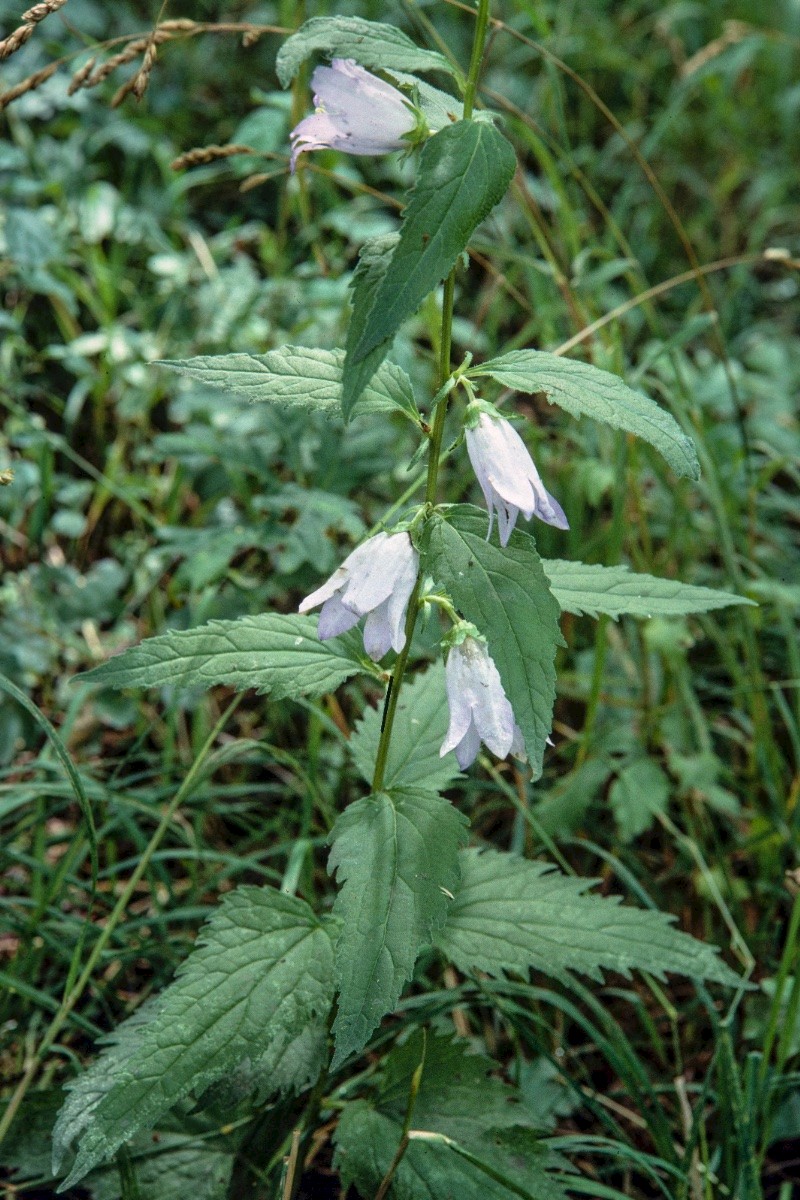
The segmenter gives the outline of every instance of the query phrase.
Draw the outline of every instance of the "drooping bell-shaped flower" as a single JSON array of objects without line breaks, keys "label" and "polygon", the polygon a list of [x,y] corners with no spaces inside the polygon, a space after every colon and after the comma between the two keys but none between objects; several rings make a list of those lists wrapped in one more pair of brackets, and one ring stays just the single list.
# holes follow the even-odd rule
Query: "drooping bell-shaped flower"
[{"label": "drooping bell-shaped flower", "polygon": [[521,759],[526,757],[522,734],[515,720],[511,705],[504,691],[498,671],[484,643],[470,636],[450,649],[445,670],[450,719],[448,732],[440,751],[440,757],[454,749],[460,768],[464,770],[475,760],[482,740],[498,758],[504,758],[510,753]]},{"label": "drooping bell-shaped flower", "polygon": [[377,662],[392,648],[399,653],[405,644],[405,620],[408,603],[416,581],[419,559],[408,533],[402,532],[390,535],[380,532],[355,549],[321,587],[304,599],[298,608],[302,614],[322,604],[318,627],[318,637],[325,640],[348,631],[365,615],[364,646],[370,656]]},{"label": "drooping bell-shaped flower", "polygon": [[476,406],[471,413],[467,413],[466,445],[471,462],[490,513],[489,534],[492,528],[494,513],[497,513],[501,545],[506,547],[520,511],[528,520],[535,515],[545,522],[561,529],[570,528],[562,507],[545,488],[537,469],[523,440],[507,420]]},{"label": "drooping bell-shaped flower", "polygon": [[318,66],[311,77],[316,112],[301,121],[290,133],[292,146],[291,168],[294,172],[298,156],[304,152],[318,149],[331,148],[362,156],[385,154],[409,145],[405,137],[417,127],[417,117],[413,108],[399,90],[372,74],[350,59],[333,59],[330,67]]}]

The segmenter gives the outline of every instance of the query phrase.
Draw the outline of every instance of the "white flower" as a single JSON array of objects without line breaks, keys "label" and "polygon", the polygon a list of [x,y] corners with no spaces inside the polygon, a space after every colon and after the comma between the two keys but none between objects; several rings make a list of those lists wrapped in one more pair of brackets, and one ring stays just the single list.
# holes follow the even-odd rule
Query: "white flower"
[{"label": "white flower", "polygon": [[364,629],[364,645],[367,653],[378,662],[391,647],[398,653],[405,644],[405,619],[408,602],[416,582],[419,558],[406,532],[389,535],[382,532],[369,539],[352,552],[322,586],[303,600],[298,609],[302,614],[322,604],[318,627],[318,637],[325,640],[345,632],[354,626],[362,616],[368,614]]},{"label": "white flower", "polygon": [[467,449],[474,471],[482,489],[490,515],[489,534],[491,534],[494,512],[497,512],[501,545],[506,547],[520,511],[528,519],[535,515],[547,523],[562,529],[569,529],[568,521],[559,503],[547,492],[524,442],[510,423],[504,419],[481,411],[475,426],[466,430]]},{"label": "white flower", "polygon": [[510,703],[505,694],[498,671],[484,643],[469,636],[450,650],[446,665],[446,686],[450,715],[449,730],[440,751],[440,757],[453,750],[462,771],[471,764],[477,755],[481,740],[500,759],[511,753],[520,758],[525,759],[524,742]]},{"label": "white flower", "polygon": [[312,87],[316,109],[314,113],[300,122],[290,134],[292,146],[291,168],[294,172],[298,156],[303,152],[333,147],[355,155],[377,155],[400,149],[407,145],[405,138],[416,126],[416,118],[413,110],[399,90],[372,74],[350,59],[333,59],[330,67],[318,66],[312,75]]}]

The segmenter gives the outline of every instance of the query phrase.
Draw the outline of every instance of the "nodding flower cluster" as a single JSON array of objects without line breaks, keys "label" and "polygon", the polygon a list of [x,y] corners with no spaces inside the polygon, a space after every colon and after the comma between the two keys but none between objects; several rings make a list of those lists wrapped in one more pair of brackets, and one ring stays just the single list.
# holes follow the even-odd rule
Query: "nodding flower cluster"
[{"label": "nodding flower cluster", "polygon": [[[322,586],[301,601],[300,613],[322,605],[317,632],[323,640],[345,633],[363,617],[365,651],[377,662],[391,649],[398,653],[405,647],[407,610],[419,574],[419,557],[408,532],[378,533],[353,551]],[[358,155],[379,155],[407,147],[421,125],[419,113],[400,91],[349,59],[333,59],[330,67],[318,66],[311,77],[316,112],[302,120],[291,133],[293,171],[300,153],[330,147]],[[440,754],[453,751],[462,770],[474,761],[482,741],[496,756],[526,758],[523,738],[496,667],[482,638],[474,628],[461,622],[452,633],[445,671],[450,723]],[[492,405],[473,399],[465,415],[467,451],[489,511],[489,537],[496,513],[501,546],[507,546],[519,515],[538,518],[562,530],[569,527],[562,507],[546,489],[522,438]]]}]

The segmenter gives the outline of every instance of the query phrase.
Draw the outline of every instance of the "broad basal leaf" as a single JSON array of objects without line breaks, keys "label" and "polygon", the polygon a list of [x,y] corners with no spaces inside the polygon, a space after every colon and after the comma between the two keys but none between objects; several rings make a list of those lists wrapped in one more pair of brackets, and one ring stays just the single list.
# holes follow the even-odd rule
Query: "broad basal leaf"
[{"label": "broad basal leaf", "polygon": [[420,48],[396,26],[372,22],[358,17],[337,16],[333,17],[315,17],[305,23],[283,43],[277,55],[276,70],[279,81],[284,88],[289,85],[304,61],[315,52],[320,51],[328,58],[352,58],[366,68],[384,68],[412,72],[441,71],[458,79],[460,75],[446,57],[437,52]]},{"label": "broad basal leaf", "polygon": [[625,565],[608,567],[569,561],[544,559],[542,564],[552,590],[562,610],[577,615],[587,614],[594,617],[604,613],[615,619],[623,613],[645,617],[658,616],[676,616],[708,611],[737,604],[754,604],[750,599],[727,592],[633,572]]},{"label": "broad basal leaf", "polygon": [[[237,353],[214,356],[201,356],[184,360],[160,360],[158,364],[179,372],[204,385],[226,389],[246,399],[297,408],[313,409],[333,417],[340,416],[342,405],[342,373],[345,357],[344,351],[295,346],[284,346],[264,354]],[[360,393],[357,414],[399,409],[416,420],[417,410],[411,383],[403,369],[392,363],[382,363],[385,351],[375,363]]]},{"label": "broad basal leaf", "polygon": [[364,328],[348,356],[356,364],[395,333],[402,322],[414,313],[426,295],[445,278],[468,243],[473,231],[503,196],[514,174],[516,159],[512,147],[490,122],[462,120],[439,131],[425,143],[420,159],[416,185],[405,210],[398,244],[375,292],[374,302]]},{"label": "broad basal leaf", "polygon": [[[439,757],[439,749],[445,738],[449,722],[443,664],[437,661],[411,681],[403,683],[397,706],[384,778],[385,788],[412,787],[432,791],[443,791],[460,772],[454,754],[450,753],[443,758]],[[357,766],[368,784],[372,781],[378,748],[383,708],[368,709],[356,728],[348,744]]]},{"label": "broad basal leaf", "polygon": [[333,831],[329,870],[336,873],[342,886],[334,905],[334,915],[341,920],[341,932],[336,945],[336,971],[339,990],[338,1011],[333,1028],[336,1039],[334,1068],[351,1054],[359,1052],[383,1016],[395,1007],[404,983],[410,978],[420,949],[431,944],[434,932],[444,923],[449,897],[458,882],[458,848],[466,840],[465,819],[448,801],[432,793],[400,789],[367,797],[350,805],[337,821]]},{"label": "broad basal leaf", "polygon": [[469,850],[462,854],[462,881],[444,927],[435,939],[442,952],[464,971],[479,970],[497,977],[508,971],[526,974],[531,967],[557,977],[574,970],[601,980],[604,967],[627,975],[633,967],[663,978],[666,971],[736,986],[739,978],[718,958],[716,949],[672,928],[669,915],[622,905],[619,898],[584,894],[594,881],[565,876],[549,866],[498,852]]},{"label": "broad basal leaf", "polygon": [[540,774],[545,742],[550,733],[555,692],[554,656],[557,645],[563,644],[558,624],[559,608],[551,592],[531,535],[516,531],[505,550],[486,541],[488,522],[486,514],[470,506],[456,506],[448,512],[447,521],[436,515],[428,525],[425,566],[451,596],[458,610],[483,633],[522,732],[533,771]]},{"label": "broad basal leaf", "polygon": [[179,970],[174,983],[116,1031],[98,1060],[72,1087],[54,1130],[54,1169],[57,1173],[77,1141],[77,1155],[62,1189],[75,1185],[87,1172],[109,1159],[124,1142],[153,1124],[190,1092],[197,1095],[246,1060],[257,1057],[262,1068],[281,1062],[287,1048],[310,1023],[329,1010],[333,997],[333,947],[328,934],[305,902],[266,888],[242,887],[226,896],[200,935],[197,947]]},{"label": "broad basal leaf", "polygon": [[[482,1056],[469,1054],[464,1043],[433,1035],[427,1039],[421,1081],[412,1116],[412,1138],[398,1170],[390,1195],[405,1200],[449,1200],[456,1195],[461,1200],[505,1200],[519,1195],[536,1200],[561,1200],[564,1193],[551,1153],[531,1128],[531,1120],[516,1090],[489,1074],[495,1065]],[[423,1039],[418,1032],[389,1055],[375,1107],[363,1100],[344,1109],[336,1136],[336,1162],[346,1186],[353,1181],[362,1196],[373,1196],[399,1145],[413,1073],[423,1061]]]},{"label": "broad basal leaf", "polygon": [[193,629],[169,632],[149,639],[84,674],[81,678],[117,688],[171,686],[178,688],[207,687],[225,683],[238,689],[255,688],[277,699],[324,695],[356,672],[371,670],[362,655],[359,636],[350,633],[321,643],[316,634],[317,618],[290,614],[266,613],[227,621],[213,621]]},{"label": "broad basal leaf", "polygon": [[488,376],[510,389],[530,394],[543,392],[550,402],[563,408],[573,416],[587,415],[614,427],[636,435],[654,446],[678,475],[699,478],[699,465],[693,444],[671,415],[650,399],[628,387],[618,376],[585,363],[541,351],[519,350],[509,352],[472,369],[467,373],[474,378]]}]

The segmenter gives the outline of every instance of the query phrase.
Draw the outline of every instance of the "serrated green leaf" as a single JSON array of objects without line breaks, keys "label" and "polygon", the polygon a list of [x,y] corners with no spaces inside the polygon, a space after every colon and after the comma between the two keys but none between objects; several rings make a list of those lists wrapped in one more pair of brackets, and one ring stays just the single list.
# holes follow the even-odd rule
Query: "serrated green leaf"
[{"label": "serrated green leaf", "polygon": [[[0,1151],[0,1167],[11,1174],[16,1186],[37,1178],[48,1180],[51,1176],[51,1161],[50,1140],[55,1119],[64,1098],[62,1088],[52,1088],[45,1091],[29,1093],[18,1110]],[[5,1114],[5,1103],[0,1109]]]},{"label": "serrated green leaf", "polygon": [[334,689],[354,673],[371,669],[362,657],[359,635],[351,633],[321,643],[316,634],[317,618],[298,615],[267,613],[228,621],[217,620],[190,630],[172,631],[150,638],[79,677],[83,680],[120,688],[170,686],[177,688],[206,687],[223,683],[241,690],[252,688],[271,695],[274,700],[321,695]]},{"label": "serrated green leaf", "polygon": [[[442,1037],[427,1038],[423,1069],[412,1118],[413,1135],[389,1195],[404,1200],[448,1200],[456,1194],[463,1200],[508,1200],[511,1195],[541,1200],[560,1200],[564,1193],[558,1176],[549,1169],[557,1164],[543,1142],[535,1136],[517,1090],[489,1074],[495,1065],[483,1056],[468,1053],[465,1043]],[[336,1137],[337,1147],[335,1165],[340,1169],[345,1187],[354,1181],[361,1195],[374,1195],[400,1141],[413,1072],[423,1061],[423,1038],[418,1032],[389,1054],[375,1108],[362,1101],[345,1108]]]},{"label": "serrated green leaf", "polygon": [[508,388],[530,394],[543,392],[550,401],[576,417],[584,415],[640,437],[658,450],[676,474],[696,479],[700,473],[696,452],[690,439],[681,429],[673,417],[652,400],[628,387],[618,376],[580,361],[540,351],[518,350],[507,353],[471,369],[468,373],[471,378],[490,377]]},{"label": "serrated green leaf", "polygon": [[376,292],[387,270],[399,238],[395,233],[378,238],[369,239],[360,250],[359,261],[350,284],[352,311],[347,333],[345,357],[342,372],[341,409],[345,420],[349,420],[352,414],[363,405],[365,393],[373,387],[372,380],[381,367],[392,340],[387,337],[359,362],[354,361],[353,352],[366,328],[368,317],[374,305]]},{"label": "serrated green leaf", "polygon": [[347,359],[357,364],[394,333],[405,319],[414,313],[426,295],[446,277],[467,245],[476,227],[502,198],[513,176],[517,161],[512,147],[492,124],[481,121],[462,120],[439,131],[423,145],[416,184],[405,210],[398,244],[375,292],[373,305],[363,330]]},{"label": "serrated green leaf", "polygon": [[[226,1200],[237,1140],[229,1133],[224,1135],[205,1118],[174,1112],[159,1124],[157,1135],[149,1133],[135,1137],[129,1149],[130,1162],[141,1196],[161,1200],[182,1200],[191,1193],[192,1200]],[[51,1148],[53,1129],[59,1109],[64,1105],[65,1094],[60,1087],[49,1091],[32,1093],[24,1101],[0,1151],[0,1167],[12,1173],[14,1186],[23,1194],[27,1183],[52,1179]],[[121,1195],[120,1174],[116,1165],[92,1171],[81,1185],[94,1200],[119,1200]]]},{"label": "serrated green leaf", "polygon": [[517,530],[504,550],[486,541],[487,515],[471,506],[453,506],[445,520],[435,515],[426,530],[425,567],[450,595],[459,611],[483,633],[524,739],[531,766],[537,776],[541,771],[544,747],[551,728],[555,686],[554,656],[557,646],[563,643],[558,623],[559,609],[549,587],[532,536]]},{"label": "serrated green leaf", "polygon": [[[443,663],[437,661],[409,683],[404,683],[398,701],[384,777],[385,788],[413,787],[431,791],[443,791],[460,772],[454,754],[448,753],[443,759],[439,755],[439,749],[445,738],[449,722]],[[367,710],[350,739],[348,744],[356,765],[368,784],[372,781],[380,735],[383,707]]]},{"label": "serrated green leaf", "polygon": [[595,617],[603,613],[615,619],[624,614],[646,617],[657,616],[677,616],[708,611],[737,604],[755,604],[753,600],[731,593],[634,572],[624,565],[609,567],[562,560],[543,559],[542,564],[552,590],[562,610],[579,616],[585,614]]},{"label": "serrated green leaf", "polygon": [[[252,401],[316,410],[328,416],[339,417],[342,407],[342,374],[345,358],[344,350],[328,350],[295,346],[285,346],[262,355],[242,353],[198,357],[182,360],[157,360],[156,365],[164,366],[188,376],[198,383],[227,390]],[[382,362],[386,352],[377,360],[362,390],[356,412],[351,404],[351,415],[400,410],[416,421],[418,414],[412,386],[406,373],[396,364]]]},{"label": "serrated green leaf", "polygon": [[665,914],[621,905],[620,898],[583,895],[595,881],[565,876],[547,864],[531,862],[499,851],[462,852],[462,881],[448,914],[447,923],[435,940],[442,952],[464,971],[479,970],[497,977],[508,971],[526,974],[532,968],[560,978],[575,970],[599,981],[605,968],[628,975],[631,969],[645,970],[661,978],[669,972],[735,985],[741,981],[718,957],[718,950],[672,928],[672,918]]},{"label": "serrated green leaf", "polygon": [[[150,1200],[201,1200],[227,1200],[234,1161],[234,1146],[226,1151],[213,1141],[201,1137],[189,1138],[184,1134],[159,1129],[156,1142],[151,1134],[134,1139],[130,1149],[131,1165],[141,1197]],[[93,1200],[123,1200],[119,1174],[116,1166],[93,1172],[83,1183]]]},{"label": "serrated green leaf", "polygon": [[609,801],[617,826],[620,837],[626,843],[632,841],[651,826],[657,814],[667,810],[670,792],[669,780],[657,763],[648,758],[640,758],[628,764],[620,770],[609,791]]},{"label": "serrated green leaf", "polygon": [[242,887],[226,896],[200,934],[197,947],[179,970],[173,983],[112,1035],[109,1047],[72,1087],[54,1129],[54,1169],[57,1173],[77,1141],[77,1155],[61,1190],[71,1187],[97,1166],[108,1160],[123,1143],[151,1125],[191,1092],[196,1095],[255,1054],[266,1071],[269,1057],[280,1063],[287,1046],[332,1005],[333,994],[333,947],[328,934],[305,902],[268,888]]},{"label": "serrated green leaf", "polygon": [[442,71],[457,79],[461,76],[447,58],[437,52],[419,48],[396,26],[369,21],[358,17],[335,16],[331,17],[315,17],[306,22],[282,44],[276,59],[276,72],[282,87],[288,87],[304,61],[319,50],[328,58],[350,58],[368,68],[384,68],[411,72]]},{"label": "serrated green leaf", "polygon": [[450,803],[438,795],[409,789],[369,796],[350,805],[335,823],[328,869],[343,883],[332,910],[342,923],[336,946],[336,970],[339,992],[337,1017],[333,1027],[336,1040],[333,1070],[351,1054],[359,1052],[383,1016],[394,1009],[404,984],[411,976],[419,951],[431,943],[434,932],[445,922],[449,897],[458,882],[458,850],[466,838],[466,820]]},{"label": "serrated green leaf", "polygon": [[424,1035],[419,1030],[393,1050],[386,1059],[378,1101],[380,1110],[402,1123],[406,1112],[412,1077],[424,1056],[424,1067],[414,1107],[414,1127],[443,1133],[470,1147],[478,1147],[487,1131],[529,1125],[530,1119],[516,1090],[492,1074],[498,1066],[483,1054],[473,1052],[466,1042],[453,1036]]},{"label": "serrated green leaf", "polygon": [[419,105],[431,130],[436,131],[460,119],[462,112],[462,102],[449,94],[412,75],[397,69],[393,66],[386,66],[383,70],[405,93]]}]

